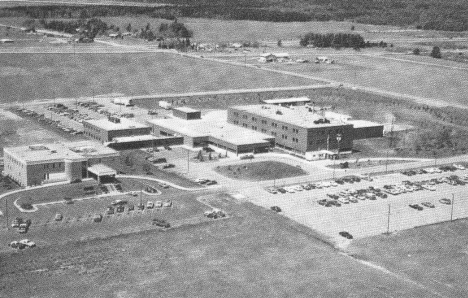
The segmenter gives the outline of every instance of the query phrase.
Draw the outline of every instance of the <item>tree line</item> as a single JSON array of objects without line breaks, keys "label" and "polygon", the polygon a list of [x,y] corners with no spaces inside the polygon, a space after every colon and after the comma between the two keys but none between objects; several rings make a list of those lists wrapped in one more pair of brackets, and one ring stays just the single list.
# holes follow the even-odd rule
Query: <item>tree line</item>
[{"label": "tree line", "polygon": [[310,32],[301,37],[300,42],[300,46],[306,46],[311,45],[315,47],[324,48],[330,47],[335,48],[352,48],[356,49],[375,46],[385,47],[388,45],[382,41],[379,43],[375,43],[365,42],[364,38],[360,34],[337,33],[329,33],[325,34],[315,33]]},{"label": "tree line", "polygon": [[351,21],[362,23],[381,25],[414,26],[421,29],[430,30],[463,31],[468,30],[468,2],[463,0],[444,1],[436,0],[382,0],[378,1],[358,0],[317,0],[312,3],[303,0],[287,1],[287,8],[285,2],[274,0],[254,0],[250,1],[242,0],[219,0],[215,1],[203,0],[196,1],[180,0],[134,0],[142,2],[156,2],[169,4],[157,7],[119,6],[106,5],[92,6],[69,6],[51,5],[4,7],[0,9],[0,17],[12,17],[25,16],[36,19],[55,18],[89,18],[123,16],[146,16],[174,20],[179,17],[194,17],[282,22],[329,21]]},{"label": "tree line", "polygon": [[40,19],[39,23],[46,29],[73,34],[79,34],[81,38],[87,38],[93,40],[96,36],[100,34],[104,34],[107,30],[111,29],[109,25],[101,20],[97,18],[93,18],[88,20],[81,19],[76,21],[66,21],[52,20],[48,22],[44,19]]}]

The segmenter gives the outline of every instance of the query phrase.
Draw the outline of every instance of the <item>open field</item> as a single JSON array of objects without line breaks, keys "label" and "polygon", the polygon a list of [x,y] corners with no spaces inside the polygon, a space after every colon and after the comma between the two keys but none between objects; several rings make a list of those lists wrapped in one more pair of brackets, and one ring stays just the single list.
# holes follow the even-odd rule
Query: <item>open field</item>
[{"label": "open field", "polygon": [[[342,82],[372,88],[376,88],[392,92],[460,104],[466,104],[465,94],[459,91],[468,87],[468,68],[463,64],[456,64],[455,62],[438,60],[427,57],[419,57],[409,56],[402,59],[383,55],[363,55],[359,54],[342,56],[339,52],[330,53],[326,54],[331,58],[336,60],[336,64],[320,64],[310,63],[294,64],[280,63],[262,64],[253,59],[248,62],[272,69],[289,71]],[[295,56],[291,53],[294,59],[299,58],[313,60],[322,53],[311,51],[310,55]],[[244,62],[243,57],[233,59]]]},{"label": "open field", "polygon": [[466,256],[468,240],[467,236],[468,222],[465,218],[457,221],[426,226],[400,232],[387,236],[383,235],[355,240],[348,249],[355,257],[378,264],[394,272],[403,274],[409,278],[431,288],[435,289],[446,297],[466,297],[468,293],[467,269],[468,265]]},{"label": "open field", "polygon": [[221,174],[232,179],[236,179],[254,181],[258,181],[280,179],[304,175],[308,173],[300,168],[280,162],[268,161],[264,161],[258,162],[252,161],[241,164],[228,165],[216,168],[216,171]]},{"label": "open field", "polygon": [[160,53],[153,54],[69,54],[56,55],[40,54],[0,54],[0,75],[2,79],[3,91],[0,102],[24,101],[47,98],[91,96],[97,94],[121,93],[127,95],[140,95],[147,94],[197,91],[260,87],[293,86],[305,85],[317,83],[315,81],[278,74],[274,74],[252,69],[226,65],[168,54]]},{"label": "open field", "polygon": [[[175,297],[240,297],[279,297],[289,295],[297,297],[388,297],[435,297],[433,293],[423,288],[418,288],[402,279],[364,265],[336,252],[317,238],[315,233],[281,216],[246,203],[239,204],[226,197],[221,196],[210,199],[212,205],[227,211],[232,217],[225,220],[218,220],[195,225],[191,224],[163,232],[155,230],[84,242],[70,242],[63,246],[59,244],[16,253],[3,253],[0,260],[2,292],[11,297],[21,297],[33,295],[40,297],[105,297],[114,296],[133,297],[152,296]],[[106,228],[104,221],[96,231]],[[120,220],[114,220],[113,224],[118,226]],[[59,228],[57,234],[64,233]]]}]

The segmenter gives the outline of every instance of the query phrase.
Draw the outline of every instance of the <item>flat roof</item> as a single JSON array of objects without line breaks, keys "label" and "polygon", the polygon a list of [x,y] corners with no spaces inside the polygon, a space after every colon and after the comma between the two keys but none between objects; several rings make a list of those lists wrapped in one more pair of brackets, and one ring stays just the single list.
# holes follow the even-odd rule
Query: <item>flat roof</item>
[{"label": "flat roof", "polygon": [[120,118],[120,123],[115,123],[110,121],[106,118],[101,118],[103,119],[91,120],[87,120],[83,121],[107,131],[118,130],[130,129],[135,128],[144,128],[148,127],[147,125],[127,119],[128,118]]},{"label": "flat roof", "polygon": [[165,119],[158,119],[148,120],[149,124],[158,126],[172,131],[184,136],[193,137],[212,137],[225,142],[236,145],[241,145],[265,143],[274,138],[273,136],[244,128],[231,124],[227,123],[227,111],[215,111],[217,112],[212,112],[202,119],[186,120],[177,118]]},{"label": "flat roof", "polygon": [[79,161],[85,161],[89,158],[95,157],[114,156],[119,156],[118,152],[112,149],[90,141],[81,141],[83,142],[63,143],[40,144],[24,146],[4,148],[4,151],[21,161],[27,163],[33,163],[48,162],[68,160]]},{"label": "flat roof", "polygon": [[310,98],[306,97],[298,97],[294,98],[288,98],[274,99],[264,100],[262,101],[268,104],[286,103],[305,102],[310,102]]},{"label": "flat roof", "polygon": [[[332,115],[323,115],[319,112],[315,111],[307,106],[283,107],[283,106],[263,104],[265,105],[257,105],[235,106],[231,108],[236,110],[243,111],[256,115],[289,124],[301,127],[308,128],[331,127],[338,126],[351,125],[342,119],[337,117],[337,112]],[[314,121],[324,120],[325,118],[331,122],[329,123],[314,123]]]},{"label": "flat roof", "polygon": [[109,143],[123,143],[127,142],[144,141],[156,140],[161,139],[161,137],[157,137],[153,135],[140,135],[136,136],[132,136],[122,137],[113,138],[113,140]]},{"label": "flat roof", "polygon": [[189,107],[173,107],[173,110],[176,110],[181,111],[187,113],[202,112],[199,110],[193,109]]},{"label": "flat roof", "polygon": [[348,123],[353,124],[354,128],[358,128],[375,127],[383,127],[383,124],[378,123],[365,120],[348,120]]},{"label": "flat roof", "polygon": [[96,164],[88,168],[88,171],[98,176],[112,176],[117,174],[117,171],[110,167],[104,164]]}]

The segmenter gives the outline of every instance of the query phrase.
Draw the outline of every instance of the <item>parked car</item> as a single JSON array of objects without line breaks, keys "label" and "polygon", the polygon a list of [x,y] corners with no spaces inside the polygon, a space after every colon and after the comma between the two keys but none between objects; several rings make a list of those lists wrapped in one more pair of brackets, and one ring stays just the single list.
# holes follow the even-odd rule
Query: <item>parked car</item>
[{"label": "parked car", "polygon": [[154,207],[154,203],[152,201],[148,201],[146,207],[148,209],[153,209]]},{"label": "parked car", "polygon": [[217,181],[215,180],[208,180],[210,181],[206,182],[206,185],[213,185],[217,184]]},{"label": "parked car", "polygon": [[448,205],[451,205],[452,202],[450,202],[452,201],[446,198],[443,198],[439,200],[440,203]]},{"label": "parked car", "polygon": [[54,220],[57,221],[61,221],[63,219],[63,215],[59,213],[58,212],[55,216]]},{"label": "parked car", "polygon": [[157,208],[161,208],[163,205],[162,201],[156,201],[155,204],[156,209]]},{"label": "parked car", "polygon": [[270,209],[276,212],[277,212],[277,213],[282,211],[280,207],[276,206],[272,206],[271,208],[270,206]]},{"label": "parked car", "polygon": [[339,231],[339,235],[348,239],[353,239],[353,237],[350,233],[345,231],[341,231],[340,233]]},{"label": "parked car", "polygon": [[170,224],[164,220],[155,218],[152,220],[152,224],[157,226],[165,228],[169,228],[170,226]]},{"label": "parked car", "polygon": [[110,206],[106,209],[106,214],[109,215],[115,214],[114,213],[114,208]]},{"label": "parked car", "polygon": [[145,205],[141,203],[142,204],[138,204],[137,207],[138,210],[144,210],[145,209]]},{"label": "parked car", "polygon": [[117,212],[120,213],[124,212],[124,208],[125,209],[123,205],[118,205],[116,209]]},{"label": "parked car", "polygon": [[422,211],[423,209],[424,208],[417,204],[409,204],[409,208],[410,207],[419,211]]},{"label": "parked car", "polygon": [[36,246],[35,242],[32,241],[28,239],[23,239],[19,241],[19,243],[25,245],[27,247],[31,248]]},{"label": "parked car", "polygon": [[132,205],[128,205],[128,211],[134,211],[134,205],[130,204]]},{"label": "parked car", "polygon": [[157,184],[162,188],[165,189],[169,188],[169,185],[165,183],[161,183]]},{"label": "parked car", "polygon": [[13,221],[12,225],[10,225],[14,228],[18,228],[19,226],[23,221],[23,219],[19,217],[16,217]]},{"label": "parked car", "polygon": [[95,214],[93,217],[93,221],[96,222],[101,222],[102,220],[102,215],[100,214]]},{"label": "parked car", "polygon": [[266,191],[272,194],[277,194],[278,192],[276,188],[274,187],[270,187],[266,188]]},{"label": "parked car", "polygon": [[171,200],[167,200],[163,202],[162,207],[172,207],[172,202]]},{"label": "parked car", "polygon": [[120,200],[114,200],[111,204],[111,205],[116,206],[120,205],[124,205],[128,203],[128,201],[122,200],[118,199]]},{"label": "parked car", "polygon": [[435,205],[429,202],[422,202],[421,205],[428,208],[435,208]]}]

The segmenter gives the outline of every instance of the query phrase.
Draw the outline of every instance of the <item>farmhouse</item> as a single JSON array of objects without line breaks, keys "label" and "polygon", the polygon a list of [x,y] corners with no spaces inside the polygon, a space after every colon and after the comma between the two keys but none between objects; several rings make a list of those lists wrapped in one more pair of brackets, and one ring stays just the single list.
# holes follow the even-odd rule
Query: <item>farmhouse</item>
[{"label": "farmhouse", "polygon": [[121,137],[127,137],[134,136],[147,135],[151,133],[151,129],[149,126],[136,122],[130,120],[125,118],[110,117],[106,119],[92,120],[87,120],[83,121],[84,135],[104,143],[107,142],[111,142],[114,138]]},{"label": "farmhouse", "polygon": [[285,62],[290,60],[290,55],[287,53],[262,53],[259,58],[258,61],[263,63],[274,62]]},{"label": "farmhouse", "polygon": [[[119,153],[112,149],[87,141],[72,143],[62,143],[46,144],[4,148],[4,174],[23,186],[28,186],[63,181],[67,181],[71,182],[83,179],[89,177],[93,166],[112,160],[119,157]],[[115,174],[115,171],[110,174],[109,169],[104,175],[110,175]]]}]

